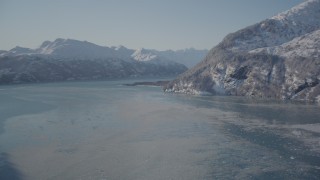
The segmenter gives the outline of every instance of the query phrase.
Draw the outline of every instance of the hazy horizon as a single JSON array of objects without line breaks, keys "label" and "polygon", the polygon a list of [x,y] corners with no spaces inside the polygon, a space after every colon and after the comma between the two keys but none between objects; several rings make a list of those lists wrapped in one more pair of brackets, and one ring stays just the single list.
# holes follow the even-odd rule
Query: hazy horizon
[{"label": "hazy horizon", "polygon": [[73,39],[95,43],[95,44],[109,47],[122,45],[131,49],[146,48],[160,50],[166,50],[170,49],[175,50],[188,48],[203,49],[210,49],[221,41],[225,35],[270,17],[288,9],[304,1],[302,0],[285,0],[281,1],[273,0],[272,1],[252,0],[228,2],[219,0],[212,1],[208,0],[197,1],[191,0],[181,1],[183,0],[169,1],[142,0],[132,1],[127,0],[89,1],[84,0],[78,1],[48,1],[32,0],[28,1],[4,0],[0,0],[0,22],[2,26],[0,33],[0,50],[9,50],[17,46],[32,48],[37,48],[42,42],[47,40],[52,41],[58,38]]}]

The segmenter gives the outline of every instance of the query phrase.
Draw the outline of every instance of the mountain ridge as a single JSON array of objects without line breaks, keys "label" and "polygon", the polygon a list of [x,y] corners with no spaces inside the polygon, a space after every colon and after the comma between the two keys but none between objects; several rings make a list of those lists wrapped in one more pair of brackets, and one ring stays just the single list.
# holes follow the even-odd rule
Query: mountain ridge
[{"label": "mountain ridge", "polygon": [[320,81],[319,51],[320,47],[318,42],[320,25],[320,0],[309,0],[275,16],[235,32],[228,35],[216,46],[212,48],[202,62],[184,73],[165,87],[163,91],[192,94],[209,94],[232,95],[248,96],[268,98],[319,101],[320,97],[320,92],[319,79]]},{"label": "mountain ridge", "polygon": [[100,80],[114,78],[136,77],[147,76],[151,77],[166,76],[175,76],[187,70],[186,66],[157,54],[156,56],[152,54],[160,52],[152,50],[145,50],[139,54],[134,54],[140,58],[150,58],[148,59],[138,59],[131,56],[137,51],[129,49],[123,46],[117,47],[109,47],[101,46],[85,41],[59,38],[53,41],[44,41],[38,48],[34,49],[25,48],[17,46],[9,51],[1,51],[0,60],[0,84],[26,83],[62,81],[83,80]]},{"label": "mountain ridge", "polygon": [[[82,41],[71,39],[66,39],[58,38],[53,41],[44,41],[38,48],[34,49],[20,47],[18,46],[8,51],[4,51],[0,52],[0,56],[9,56],[26,55],[49,56],[53,56],[59,58],[73,58],[84,59],[107,58],[120,58],[126,60],[148,61],[156,59],[165,59],[168,61],[172,61],[186,65],[188,68],[196,64],[204,57],[208,50],[197,50],[193,48],[186,49],[174,51],[172,50],[159,51],[151,49],[139,48],[141,49],[129,49],[124,46],[114,47],[101,46],[87,41]],[[17,51],[17,47],[19,47],[19,51]]]}]

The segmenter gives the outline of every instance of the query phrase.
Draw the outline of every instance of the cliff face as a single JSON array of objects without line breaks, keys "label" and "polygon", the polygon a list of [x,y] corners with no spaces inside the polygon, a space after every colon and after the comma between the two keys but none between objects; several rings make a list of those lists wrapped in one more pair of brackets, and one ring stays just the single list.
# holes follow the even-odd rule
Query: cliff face
[{"label": "cliff face", "polygon": [[203,61],[193,68],[179,76],[177,79],[169,83],[164,89],[167,92],[175,92],[193,94],[215,94],[265,97],[281,99],[290,99],[320,101],[320,50],[320,0],[309,0],[289,10],[271,18],[236,32],[225,37],[223,41],[209,52]]}]

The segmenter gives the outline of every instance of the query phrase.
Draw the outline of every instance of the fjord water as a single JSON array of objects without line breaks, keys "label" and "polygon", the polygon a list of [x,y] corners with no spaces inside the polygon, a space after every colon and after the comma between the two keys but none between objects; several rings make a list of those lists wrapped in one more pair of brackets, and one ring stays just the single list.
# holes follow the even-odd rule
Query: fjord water
[{"label": "fjord water", "polygon": [[138,79],[112,81],[78,82],[6,86],[0,86],[0,179],[185,179],[316,179],[320,177],[320,157],[319,130],[320,116],[319,105],[311,104],[258,100],[236,97],[202,97],[162,93],[161,87],[135,86],[125,86],[121,84],[136,82]]}]

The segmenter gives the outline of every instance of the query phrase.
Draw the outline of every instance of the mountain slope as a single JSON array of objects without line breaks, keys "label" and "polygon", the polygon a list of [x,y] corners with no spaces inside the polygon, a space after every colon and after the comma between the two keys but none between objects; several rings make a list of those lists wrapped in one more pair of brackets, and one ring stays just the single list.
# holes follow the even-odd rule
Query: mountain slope
[{"label": "mountain slope", "polygon": [[99,58],[112,57],[116,57],[115,51],[112,49],[107,47],[99,46],[95,44],[85,41],[81,41],[69,39],[63,39],[59,38],[52,42],[46,40],[39,48],[35,50],[37,54],[49,55],[58,57],[69,58],[75,58],[90,59]]},{"label": "mountain slope", "polygon": [[0,51],[0,56],[10,56],[27,55],[46,56],[50,56],[58,58],[63,58],[70,59],[74,58],[79,59],[85,59],[108,58],[117,58],[125,60],[150,61],[150,60],[159,59],[168,61],[172,61],[178,63],[186,65],[188,67],[190,67],[200,62],[200,61],[205,55],[209,51],[205,50],[188,49],[175,51],[169,50],[165,51],[161,51],[146,49],[142,48],[137,50],[129,49],[123,46],[115,47],[111,47],[101,46],[85,41],[81,41],[70,39],[63,39],[59,38],[53,41],[47,41],[43,42],[41,46],[36,49],[32,49],[20,47],[17,46],[9,51]]},{"label": "mountain slope", "polygon": [[113,58],[94,59],[90,60],[78,59],[73,58],[69,59],[64,59],[53,57],[41,57],[25,55],[21,55],[19,56],[12,56],[0,57],[0,84],[24,83],[47,82],[81,80],[100,80],[112,78],[134,77],[139,76],[169,76],[176,75],[186,70],[185,66],[177,63],[168,65],[162,64],[144,63]]},{"label": "mountain slope", "polygon": [[227,36],[219,45],[224,48],[233,52],[246,51],[258,48],[274,46],[282,44],[302,35],[309,33],[320,28],[320,23],[319,0],[310,0],[296,6],[289,10],[272,17],[261,22],[248,27],[231,34]]},{"label": "mountain slope", "polygon": [[100,46],[84,41],[80,41],[69,39],[56,39],[54,42],[46,41],[37,49],[31,49],[19,47],[15,47],[9,51],[2,51],[0,55],[0,84],[36,82],[46,82],[72,80],[88,80],[112,78],[139,76],[168,76],[177,75],[187,70],[186,66],[164,58],[157,57],[143,61],[137,61],[130,56],[135,52],[122,46],[118,47],[106,47]]},{"label": "mountain slope", "polygon": [[142,61],[146,61],[154,59],[158,57],[159,58],[169,60],[186,65],[189,68],[191,68],[202,60],[208,52],[208,50],[197,50],[193,48],[186,49],[182,50],[172,51],[174,50],[159,51],[155,50],[145,49],[142,48],[137,50],[131,55],[135,60]]},{"label": "mountain slope", "polygon": [[294,99],[303,100],[320,101],[320,88],[319,84],[320,76],[319,44],[320,14],[320,0],[309,0],[287,11],[226,36],[222,42],[211,50],[203,61],[193,68],[183,74],[167,85],[164,90],[168,92],[177,92],[193,94],[212,94],[235,95],[263,97],[268,97],[282,99]]}]

